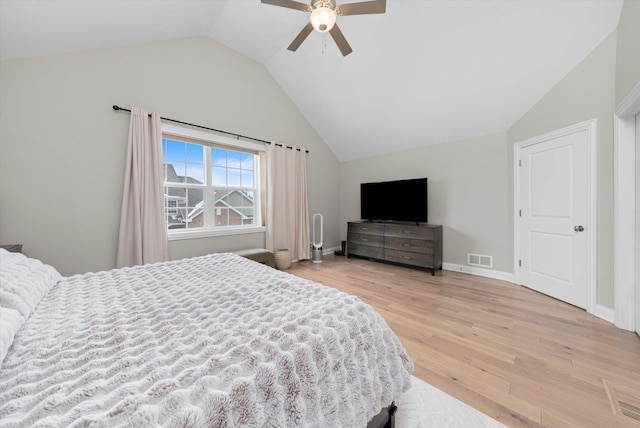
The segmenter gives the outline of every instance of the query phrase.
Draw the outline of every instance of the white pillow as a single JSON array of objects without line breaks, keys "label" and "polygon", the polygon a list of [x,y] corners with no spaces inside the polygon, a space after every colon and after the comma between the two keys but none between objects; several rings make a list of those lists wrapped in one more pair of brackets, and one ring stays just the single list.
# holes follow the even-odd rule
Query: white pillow
[{"label": "white pillow", "polygon": [[24,323],[25,319],[21,316],[19,312],[13,309],[2,307],[0,307],[0,366],[6,355],[8,350],[12,343],[15,335],[20,326]]},{"label": "white pillow", "polygon": [[20,253],[9,252],[0,248],[0,361],[3,360],[17,330],[28,318],[37,305],[48,292],[62,277],[56,269],[37,260],[29,258]]}]

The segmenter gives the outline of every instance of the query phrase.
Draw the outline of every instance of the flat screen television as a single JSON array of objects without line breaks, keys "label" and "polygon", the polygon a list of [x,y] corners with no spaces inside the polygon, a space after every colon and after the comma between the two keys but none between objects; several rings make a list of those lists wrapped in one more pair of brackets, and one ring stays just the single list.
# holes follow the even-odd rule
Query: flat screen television
[{"label": "flat screen television", "polygon": [[373,221],[391,221],[424,223],[428,222],[428,201],[427,178],[413,179],[367,183],[361,183],[361,219]]}]

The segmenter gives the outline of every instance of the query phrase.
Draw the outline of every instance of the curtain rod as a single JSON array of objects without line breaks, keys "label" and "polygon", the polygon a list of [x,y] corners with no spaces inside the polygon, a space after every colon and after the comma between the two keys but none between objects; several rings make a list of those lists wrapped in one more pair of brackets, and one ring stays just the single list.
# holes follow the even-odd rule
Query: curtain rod
[{"label": "curtain rod", "polygon": [[[203,129],[234,136],[238,138],[248,139],[251,140],[267,144],[273,144],[269,141],[263,140],[234,133],[229,132],[216,129],[204,126],[194,124],[169,118],[162,117],[159,119],[163,120],[181,124]],[[119,110],[131,113],[130,109],[123,108],[113,104],[112,108],[116,111],[121,111]],[[284,146],[283,144],[273,143],[277,146],[281,147],[285,147],[289,149],[295,149],[291,146]],[[300,152],[301,148],[294,148]],[[310,151],[305,150],[306,154]],[[151,114],[148,115],[151,116]]]}]

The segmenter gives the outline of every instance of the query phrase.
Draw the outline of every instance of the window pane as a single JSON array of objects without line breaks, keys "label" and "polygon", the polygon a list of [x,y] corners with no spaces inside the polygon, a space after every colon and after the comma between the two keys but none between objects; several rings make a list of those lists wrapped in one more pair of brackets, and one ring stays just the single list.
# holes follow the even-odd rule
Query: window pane
[{"label": "window pane", "polygon": [[252,188],[254,185],[254,176],[253,171],[248,171],[244,170],[242,171],[241,182],[241,186],[244,187]]},{"label": "window pane", "polygon": [[164,180],[168,182],[181,182],[186,173],[184,163],[165,163],[164,168],[165,166],[165,173]]},{"label": "window pane", "polygon": [[185,228],[186,225],[184,220],[186,213],[186,205],[187,201],[186,194],[186,189],[178,187],[164,187],[165,208],[166,220],[168,229],[176,229]]},{"label": "window pane", "polygon": [[254,177],[253,173],[255,156],[253,154],[236,151],[217,148],[212,148],[212,183],[217,186],[246,187],[250,188],[254,186]]},{"label": "window pane", "polygon": [[185,218],[186,227],[189,229],[204,227],[204,214],[203,189],[189,189],[186,189],[187,197],[187,208]]},{"label": "window pane", "polygon": [[242,155],[241,164],[241,168],[244,170],[249,170],[253,171],[254,167],[254,154],[244,153]]},{"label": "window pane", "polygon": [[242,198],[239,203],[235,208],[242,214],[242,224],[253,224],[254,214],[254,192],[250,191],[243,191],[238,193],[242,194]]},{"label": "window pane", "polygon": [[211,150],[212,164],[214,166],[226,167],[226,153],[227,151],[222,149],[216,148],[212,148]]},{"label": "window pane", "polygon": [[227,171],[227,185],[230,186],[239,187],[241,184],[241,174],[239,169],[233,169],[229,168]]},{"label": "window pane", "polygon": [[226,168],[217,167],[213,167],[212,177],[212,181],[213,185],[218,186],[225,186],[227,185],[226,178]]},{"label": "window pane", "polygon": [[243,191],[235,190],[227,191],[220,189],[216,191],[215,211],[215,222],[216,226],[232,226],[249,225],[253,224],[254,214],[254,202],[253,200],[254,192],[250,191]]},{"label": "window pane", "polygon": [[228,150],[227,153],[227,167],[231,168],[235,168],[239,169],[241,166],[242,153]]},{"label": "window pane", "polygon": [[229,212],[228,208],[221,206],[217,206],[216,208],[215,219],[215,225],[218,226],[227,226],[229,225],[228,216]]},{"label": "window pane", "polygon": [[167,186],[165,188],[165,212],[168,229],[199,228],[204,227],[204,219],[203,210],[204,206],[203,199],[203,190],[180,187]]},{"label": "window pane", "polygon": [[187,144],[186,149],[187,149],[186,156],[186,161],[192,163],[203,164],[203,146],[195,144]]},{"label": "window pane", "polygon": [[204,170],[202,164],[198,164],[188,163],[186,166],[186,177],[185,182],[190,183],[200,184],[204,183]]},{"label": "window pane", "polygon": [[168,139],[163,139],[163,155],[165,168],[164,171],[164,181],[169,182],[204,183],[203,157],[204,149],[203,145],[187,143]]},{"label": "window pane", "polygon": [[166,141],[166,153],[165,160],[170,161],[178,161],[185,162],[185,157],[186,143],[181,142],[172,140],[163,140]]},{"label": "window pane", "polygon": [[215,221],[215,226],[228,226],[229,222],[228,221],[229,210],[228,209],[228,192],[220,189],[216,189],[214,193],[214,206],[215,211],[214,215]]}]

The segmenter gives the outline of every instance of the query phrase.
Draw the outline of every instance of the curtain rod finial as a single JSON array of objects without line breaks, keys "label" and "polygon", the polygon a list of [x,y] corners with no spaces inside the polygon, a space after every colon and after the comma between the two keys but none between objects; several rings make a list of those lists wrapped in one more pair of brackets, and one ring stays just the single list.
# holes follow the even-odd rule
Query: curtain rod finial
[{"label": "curtain rod finial", "polygon": [[113,110],[117,110],[116,111],[120,110],[119,106],[115,105],[112,106]]}]

